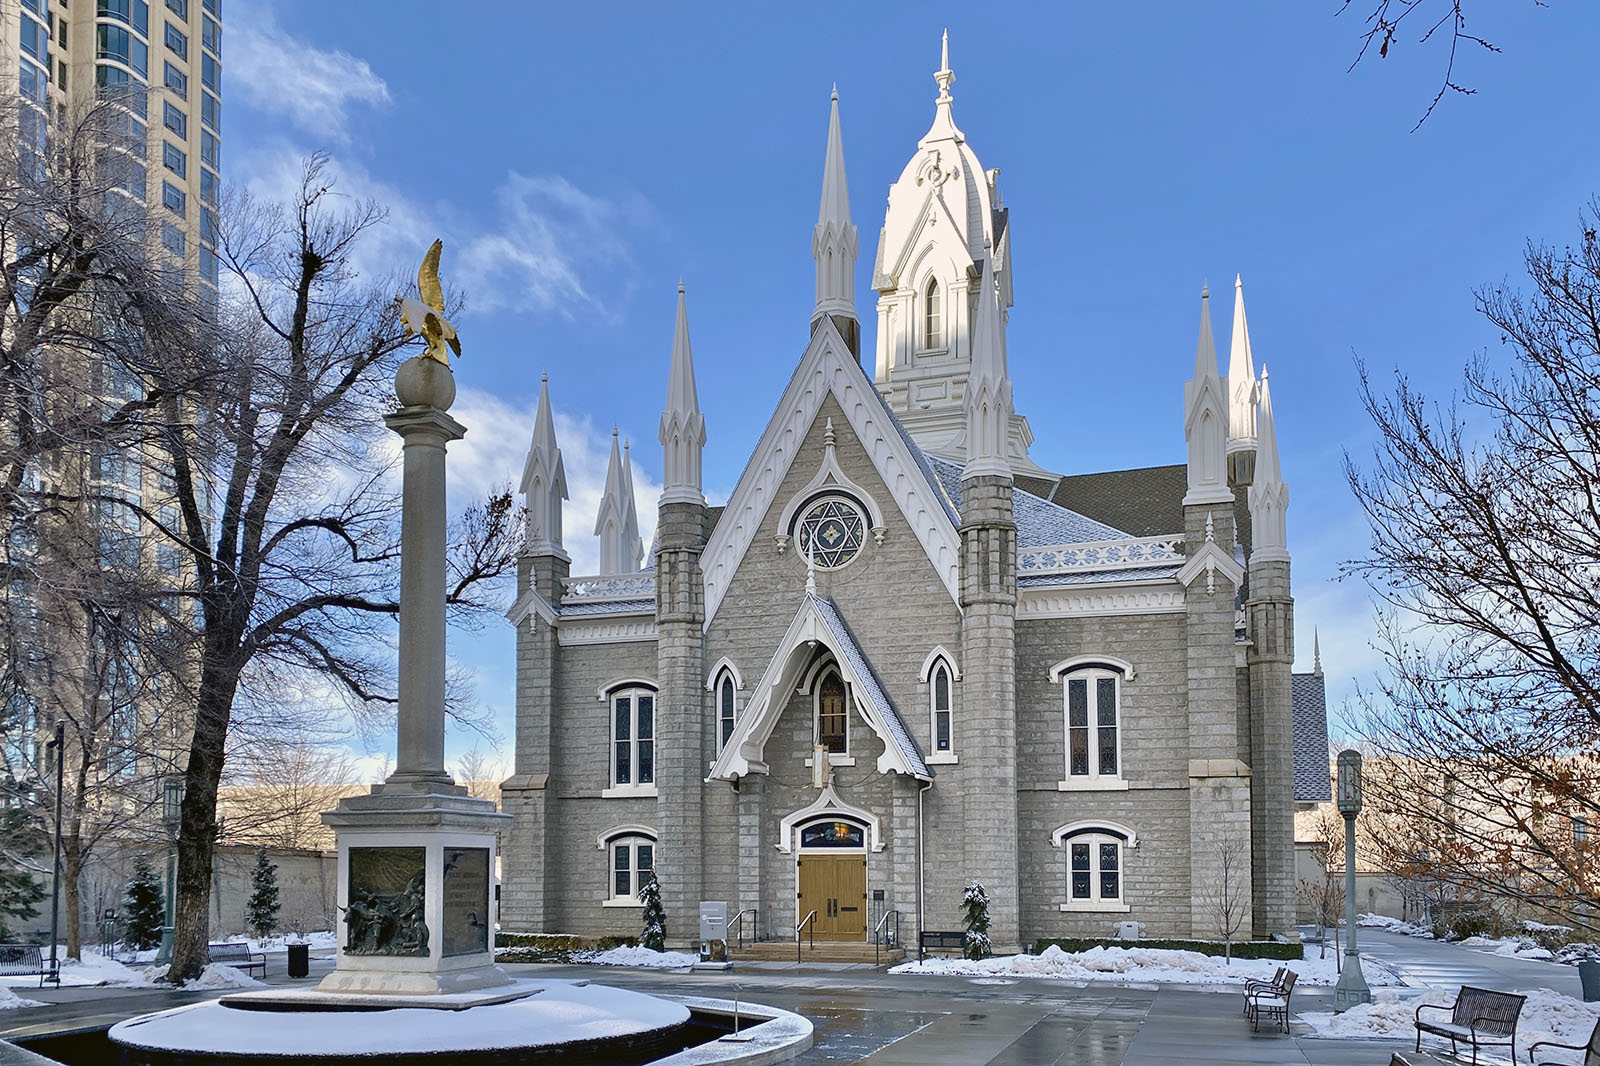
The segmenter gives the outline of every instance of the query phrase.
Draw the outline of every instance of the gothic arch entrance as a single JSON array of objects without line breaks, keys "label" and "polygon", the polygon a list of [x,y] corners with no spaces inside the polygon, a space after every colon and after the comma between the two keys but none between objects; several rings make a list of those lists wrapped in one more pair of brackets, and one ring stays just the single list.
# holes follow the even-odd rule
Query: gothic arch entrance
[{"label": "gothic arch entrance", "polygon": [[829,816],[799,825],[796,865],[797,902],[800,919],[814,910],[815,940],[865,942],[868,933],[867,874],[867,828],[855,820],[837,816]]}]

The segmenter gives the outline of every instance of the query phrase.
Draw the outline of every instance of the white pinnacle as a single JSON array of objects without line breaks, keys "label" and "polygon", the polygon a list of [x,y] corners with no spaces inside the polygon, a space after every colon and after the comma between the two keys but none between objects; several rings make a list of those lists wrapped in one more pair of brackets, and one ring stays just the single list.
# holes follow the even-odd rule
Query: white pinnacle
[{"label": "white pinnacle", "polygon": [[1258,419],[1258,441],[1254,480],[1248,491],[1248,499],[1251,512],[1253,539],[1251,561],[1288,561],[1286,534],[1286,512],[1288,504],[1288,487],[1283,480],[1267,372],[1263,366],[1260,388],[1260,407]]},{"label": "white pinnacle", "polygon": [[568,498],[563,459],[556,440],[547,374],[542,374],[540,395],[532,438],[521,481],[527,511],[525,540],[528,551],[535,554],[562,554],[562,502]]},{"label": "white pinnacle", "polygon": [[704,503],[701,486],[701,458],[706,436],[704,422],[699,406],[687,317],[685,288],[680,280],[666,407],[661,417],[659,439],[663,449],[663,491],[661,503]]},{"label": "white pinnacle", "polygon": [[1234,497],[1226,482],[1226,453],[1228,422],[1227,401],[1218,369],[1209,306],[1209,287],[1202,288],[1202,307],[1193,379],[1185,384],[1185,434],[1188,454],[1187,463],[1188,490],[1183,500],[1184,506],[1232,501]]},{"label": "white pinnacle", "polygon": [[967,425],[966,458],[962,476],[990,475],[1011,476],[1008,452],[1010,421],[1013,412],[1011,388],[1005,365],[1002,313],[994,277],[993,250],[986,243],[983,267],[976,302],[971,369],[967,386]]},{"label": "white pinnacle", "polygon": [[1236,293],[1232,327],[1228,379],[1229,401],[1229,428],[1230,448],[1236,444],[1254,446],[1257,434],[1256,407],[1258,398],[1256,381],[1242,289],[1242,279],[1236,275]]},{"label": "white pinnacle", "polygon": [[618,432],[614,426],[605,487],[596,520],[595,533],[600,539],[600,567],[603,574],[620,574],[637,572],[640,552],[633,550],[633,544],[637,542],[637,533],[630,539],[628,535],[628,516],[632,505],[632,486],[625,478],[625,469],[620,450]]},{"label": "white pinnacle", "polygon": [[812,253],[816,263],[816,305],[812,318],[813,325],[825,314],[855,318],[854,297],[854,267],[858,252],[858,232],[851,220],[841,127],[838,94],[836,88],[831,97],[829,127],[818,219],[814,231]]}]

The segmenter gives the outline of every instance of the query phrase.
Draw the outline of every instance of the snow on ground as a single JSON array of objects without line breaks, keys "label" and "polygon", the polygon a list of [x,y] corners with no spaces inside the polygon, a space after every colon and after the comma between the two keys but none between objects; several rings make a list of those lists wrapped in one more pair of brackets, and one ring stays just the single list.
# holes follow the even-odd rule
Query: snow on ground
[{"label": "snow on ground", "polygon": [[[1391,989],[1376,990],[1373,1003],[1356,1006],[1341,1014],[1322,1012],[1300,1013],[1300,1019],[1313,1027],[1317,1036],[1415,1040],[1414,1021],[1418,1004],[1424,1003],[1447,1005],[1454,1001],[1458,987],[1427,987],[1420,996]],[[1518,1057],[1525,1053],[1534,1042],[1551,1040],[1574,1045],[1586,1042],[1600,1018],[1600,1003],[1591,1004],[1545,989],[1517,990],[1527,998],[1518,1022],[1516,1044]],[[1556,1063],[1582,1063],[1582,1052],[1561,1052],[1540,1049],[1541,1060]],[[1434,1018],[1444,1018],[1442,1013],[1431,1013]]]},{"label": "snow on ground", "polygon": [[1406,922],[1389,916],[1370,913],[1358,916],[1357,925],[1361,927],[1374,928],[1397,934],[1428,939],[1434,939],[1431,927],[1423,924]]},{"label": "snow on ground", "polygon": [[0,1010],[12,1009],[45,1005],[40,1002],[19,997],[8,988],[0,987]]},{"label": "snow on ground", "polygon": [[[1125,982],[1202,984],[1242,984],[1246,979],[1271,980],[1280,964],[1297,972],[1299,984],[1332,986],[1337,980],[1335,950],[1320,958],[1317,948],[1306,948],[1307,958],[1286,963],[1273,960],[1231,960],[1190,951],[1142,948],[1096,947],[1080,953],[1068,953],[1053,945],[1039,955],[1002,956],[978,961],[942,958],[905,963],[888,971],[897,974],[935,974],[989,977],[1014,976]],[[1402,985],[1400,977],[1376,959],[1363,958],[1363,970],[1370,986]]]},{"label": "snow on ground", "polygon": [[228,1052],[243,1046],[280,1055],[363,1056],[404,1052],[432,1052],[442,1057],[460,1051],[528,1047],[638,1033],[682,1024],[690,1012],[680,1004],[638,993],[584,982],[532,981],[518,983],[534,994],[509,1002],[479,1006],[467,1012],[404,1007],[384,1010],[381,1025],[371,1023],[372,1014],[343,1011],[310,1011],[296,1014],[292,1025],[285,1024],[283,1015],[270,1011],[232,1010],[212,1001],[119,1022],[111,1030],[113,1040],[137,1046],[184,1051]]},{"label": "snow on ground", "polygon": [[572,962],[600,965],[641,967],[664,969],[674,969],[694,966],[699,960],[698,954],[679,952],[659,952],[641,946],[631,947],[624,946],[601,952],[573,952]]},{"label": "snow on ground", "polygon": [[241,934],[237,934],[222,938],[219,942],[236,943],[247,943],[252,952],[274,953],[285,952],[289,944],[308,944],[314,950],[335,950],[336,942],[333,932],[324,930],[307,933],[303,935],[283,934],[265,938],[255,938]]},{"label": "snow on ground", "polygon": [[1554,959],[1554,953],[1531,940],[1523,937],[1496,938],[1475,936],[1459,941],[1460,946],[1488,951],[1498,956],[1529,960],[1544,961]]}]

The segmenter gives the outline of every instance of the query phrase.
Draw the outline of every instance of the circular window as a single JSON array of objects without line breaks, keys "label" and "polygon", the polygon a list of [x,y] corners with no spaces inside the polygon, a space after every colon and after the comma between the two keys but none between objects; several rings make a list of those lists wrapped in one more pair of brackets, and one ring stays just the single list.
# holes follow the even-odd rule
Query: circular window
[{"label": "circular window", "polygon": [[817,568],[836,569],[849,563],[858,553],[863,543],[866,525],[862,512],[854,502],[844,497],[830,496],[817,501],[805,510],[797,524],[796,539],[802,557],[812,557]]}]

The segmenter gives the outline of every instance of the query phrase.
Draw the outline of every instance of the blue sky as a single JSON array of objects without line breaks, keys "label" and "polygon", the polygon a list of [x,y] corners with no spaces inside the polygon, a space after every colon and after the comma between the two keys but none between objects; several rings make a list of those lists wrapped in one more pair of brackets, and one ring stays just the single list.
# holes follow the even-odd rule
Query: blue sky
[{"label": "blue sky", "polygon": [[[1526,239],[1565,243],[1596,188],[1600,148],[1585,118],[1600,4],[1474,1],[1472,27],[1504,51],[1464,50],[1455,75],[1479,94],[1447,98],[1419,131],[1410,132],[1443,77],[1445,45],[1402,34],[1391,57],[1347,71],[1359,47],[1363,1],[1274,2],[1111,4],[959,5],[569,5],[478,3],[449,19],[435,3],[234,2],[227,10],[225,177],[269,196],[287,190],[305,151],[327,149],[345,192],[384,200],[392,214],[363,257],[371,273],[414,263],[434,235],[445,238],[444,276],[467,296],[456,412],[470,429],[450,460],[458,500],[519,475],[542,370],[548,370],[572,492],[565,531],[576,574],[595,562],[593,523],[612,423],[634,441],[642,520],[651,523],[676,283],[684,277],[708,440],[704,483],[714,501],[729,493],[803,348],[814,295],[809,245],[816,216],[831,86],[838,83],[853,213],[862,235],[857,298],[871,352],[871,268],[886,193],[932,118],[940,29],[949,26],[956,118],[985,168],[997,168],[1012,221],[1015,299],[1008,344],[1018,410],[1032,421],[1035,460],[1065,474],[1183,461],[1182,386],[1192,367],[1201,283],[1211,281],[1224,370],[1233,275],[1243,274],[1254,354],[1269,367],[1291,510],[1300,669],[1309,669],[1312,627],[1319,627],[1333,708],[1376,666],[1365,588],[1335,579],[1339,563],[1364,549],[1366,529],[1341,475],[1342,454],[1366,455],[1373,436],[1356,399],[1356,358],[1447,395],[1467,359],[1499,338],[1472,310],[1472,288],[1517,275]],[[451,644],[509,738],[514,714],[511,629],[495,625]]]}]

